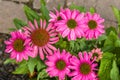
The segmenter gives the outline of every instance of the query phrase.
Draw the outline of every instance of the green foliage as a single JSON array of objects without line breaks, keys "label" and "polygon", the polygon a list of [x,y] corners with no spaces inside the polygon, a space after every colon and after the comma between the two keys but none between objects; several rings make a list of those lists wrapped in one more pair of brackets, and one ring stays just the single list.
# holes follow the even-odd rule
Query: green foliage
[{"label": "green foliage", "polygon": [[44,69],[38,73],[37,80],[44,80],[44,78],[48,77],[48,75],[46,71],[46,69]]},{"label": "green foliage", "polygon": [[31,74],[34,72],[35,66],[36,66],[38,61],[37,58],[30,58],[28,62],[28,68]]},{"label": "green foliage", "polygon": [[72,3],[69,8],[73,10],[76,9],[80,11],[81,12],[86,12],[86,11],[85,7],[81,6],[78,6]]},{"label": "green foliage", "polygon": [[45,0],[40,0],[40,3],[44,5],[45,7],[46,3]]},{"label": "green foliage", "polygon": [[50,17],[49,16],[49,12],[45,5],[43,4],[41,4],[41,6],[40,10],[42,14],[42,15],[44,18],[45,19],[48,21]]},{"label": "green foliage", "polygon": [[115,47],[120,47],[120,40],[119,39],[115,41]]},{"label": "green foliage", "polygon": [[115,60],[113,60],[111,72],[110,71],[110,76],[111,80],[119,80],[119,69],[118,68]]},{"label": "green foliage", "polygon": [[13,74],[25,74],[29,72],[27,64],[27,61],[22,61],[19,65],[18,69],[17,67],[15,71],[13,71]]},{"label": "green foliage", "polygon": [[12,32],[12,31],[16,31],[16,28],[9,28],[8,30]]},{"label": "green foliage", "polygon": [[107,37],[109,35],[112,30],[116,35],[117,33],[117,31],[115,27],[112,26],[110,27],[105,30]]},{"label": "green foliage", "polygon": [[120,9],[119,11],[116,7],[112,6],[111,5],[114,15],[118,22],[118,25],[120,25]]},{"label": "green foliage", "polygon": [[98,74],[100,78],[100,80],[111,80],[110,77],[110,72],[112,68],[112,65],[111,65],[113,61],[113,57],[114,57],[112,53],[107,52],[103,54],[103,57],[101,61]]},{"label": "green foliage", "polygon": [[39,23],[40,17],[38,14],[39,13],[37,13],[27,6],[25,4],[24,8],[24,11],[28,20],[30,20],[33,24],[35,18]]},{"label": "green foliage", "polygon": [[15,18],[13,21],[17,29],[21,29],[23,27],[27,25],[28,24],[23,21],[19,19]]},{"label": "green foliage", "polygon": [[45,64],[43,64],[43,62],[39,59],[41,58],[37,57],[35,58],[30,58],[28,62],[28,68],[31,74],[34,72],[34,71],[36,67],[38,72],[39,70],[45,68]]},{"label": "green foliage", "polygon": [[114,46],[116,44],[114,42],[118,39],[119,39],[117,35],[112,31],[111,31],[106,40],[104,46]]},{"label": "green foliage", "polygon": [[8,60],[7,58],[4,62],[4,64],[12,63],[16,63],[17,62],[13,59],[8,58]]},{"label": "green foliage", "polygon": [[92,13],[92,14],[96,12],[95,8],[93,7],[90,8],[90,13]]}]

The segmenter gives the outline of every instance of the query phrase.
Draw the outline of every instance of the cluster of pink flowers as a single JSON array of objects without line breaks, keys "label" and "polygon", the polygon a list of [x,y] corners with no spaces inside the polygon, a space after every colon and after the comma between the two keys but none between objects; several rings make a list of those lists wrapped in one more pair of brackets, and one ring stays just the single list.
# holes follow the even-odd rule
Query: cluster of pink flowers
[{"label": "cluster of pink flowers", "polygon": [[59,80],[65,80],[65,76],[68,76],[72,78],[71,80],[98,80],[97,75],[95,71],[97,71],[97,66],[98,64],[94,61],[96,61],[96,57],[92,58],[93,56],[91,53],[83,52],[84,53],[80,52],[78,53],[78,57],[74,56],[72,56],[68,51],[67,53],[64,49],[60,54],[59,48],[57,51],[54,51],[54,54],[49,56],[47,56],[47,58],[46,62],[45,62],[48,67],[47,69],[46,69],[48,73],[51,76],[49,77],[53,77],[58,76],[59,78]]},{"label": "cluster of pink flowers", "polygon": [[99,49],[94,49],[90,52],[79,52],[77,57],[72,55],[64,50],[62,52],[53,45],[59,41],[59,37],[58,34],[60,34],[63,38],[67,37],[68,41],[72,40],[76,40],[78,38],[86,38],[87,40],[96,39],[104,33],[104,27],[102,23],[104,22],[104,19],[101,18],[99,14],[96,13],[92,14],[88,12],[86,13],[82,13],[77,10],[73,10],[67,9],[69,8],[63,9],[61,7],[60,11],[59,11],[55,9],[55,13],[51,12],[50,13],[50,19],[48,25],[47,25],[46,21],[41,19],[39,26],[36,20],[34,20],[34,23],[30,22],[28,22],[28,26],[23,27],[22,29],[17,31],[11,32],[11,37],[9,40],[5,41],[6,47],[6,48],[5,52],[10,53],[10,57],[13,59],[15,59],[19,62],[23,60],[23,59],[28,60],[28,58],[29,56],[33,58],[35,58],[39,53],[41,60],[44,60],[46,56],[45,64],[49,67],[46,70],[50,76],[51,77],[59,76],[59,80],[64,80],[66,75],[72,78],[72,80],[98,80],[97,75],[95,71],[97,70],[97,65],[96,61],[100,60],[102,57],[102,51]]},{"label": "cluster of pink flowers", "polygon": [[6,47],[6,48],[5,52],[10,53],[11,53],[11,57],[12,59],[16,59],[19,62],[23,60],[23,59],[28,60],[28,56],[35,58],[38,54],[39,54],[39,55],[42,60],[44,59],[44,55],[49,55],[53,54],[53,51],[58,50],[51,44],[54,44],[59,41],[58,32],[55,31],[57,30],[50,28],[53,26],[49,24],[48,25],[47,27],[46,22],[47,21],[44,21],[40,20],[40,28],[38,25],[36,20],[34,20],[34,25],[30,22],[29,21],[29,26],[30,27],[26,26],[21,30],[15,31],[16,32],[11,32],[11,38],[7,41],[5,41]]},{"label": "cluster of pink flowers", "polygon": [[102,24],[104,21],[104,19],[100,17],[100,15],[96,13],[92,14],[89,12],[85,13],[81,13],[77,10],[71,10],[67,8],[68,9],[61,9],[60,12],[56,10],[54,11],[56,11],[55,15],[52,11],[50,14],[51,19],[49,21],[59,33],[63,38],[67,37],[69,41],[72,40],[76,40],[76,38],[80,38],[83,37],[87,39],[87,40],[96,39],[105,32],[104,29],[104,25]]}]

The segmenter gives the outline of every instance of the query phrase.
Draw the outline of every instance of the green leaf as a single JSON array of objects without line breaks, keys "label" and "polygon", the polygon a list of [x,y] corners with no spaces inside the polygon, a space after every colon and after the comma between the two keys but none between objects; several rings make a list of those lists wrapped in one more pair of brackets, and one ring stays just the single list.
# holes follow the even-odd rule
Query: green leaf
[{"label": "green leaf", "polygon": [[90,13],[92,13],[92,14],[96,12],[95,8],[93,7],[90,8]]},{"label": "green leaf", "polygon": [[23,21],[19,19],[15,18],[13,21],[17,29],[21,29],[23,27],[27,25],[28,24]]},{"label": "green leaf", "polygon": [[48,21],[50,17],[49,16],[49,12],[45,5],[41,4],[41,8],[40,9],[42,13],[42,15],[44,18],[45,19]]},{"label": "green leaf", "polygon": [[46,3],[45,0],[40,0],[40,3],[44,5],[45,7]]},{"label": "green leaf", "polygon": [[43,61],[41,60],[40,59],[37,63],[37,71],[39,71],[44,68],[46,67]]},{"label": "green leaf", "polygon": [[37,80],[40,80],[44,78],[48,77],[48,75],[46,71],[46,69],[44,69],[40,72],[39,73],[37,77]]},{"label": "green leaf", "polygon": [[81,12],[86,12],[86,11],[85,7],[81,6],[78,6],[72,3],[70,6],[70,9],[74,10],[75,9],[79,10]]},{"label": "green leaf", "polygon": [[40,17],[37,13],[27,6],[25,4],[24,9],[24,11],[28,20],[29,20],[33,23],[34,23],[34,19],[36,19],[39,23]]},{"label": "green leaf", "polygon": [[116,61],[114,59],[112,66],[112,68],[110,74],[111,80],[119,80],[119,70],[117,66]]},{"label": "green leaf", "polygon": [[112,30],[116,35],[117,33],[117,31],[115,27],[112,26],[106,29],[106,35],[109,35]]},{"label": "green leaf", "polygon": [[108,45],[114,46],[115,45],[115,41],[118,39],[119,39],[117,35],[112,31],[111,31],[106,40],[104,44],[104,46],[110,46]]},{"label": "green leaf", "polygon": [[101,35],[103,36],[98,37],[97,41],[100,42],[98,41],[102,41],[108,38],[107,37],[106,35]]},{"label": "green leaf", "polygon": [[35,66],[36,66],[38,61],[37,58],[30,58],[28,62],[28,68],[31,74],[34,72]]},{"label": "green leaf", "polygon": [[118,22],[118,25],[120,25],[120,9],[119,11],[116,7],[112,6],[111,5],[114,15]]},{"label": "green leaf", "polygon": [[110,45],[108,46],[106,46],[102,47],[102,51],[105,52],[111,52],[114,48],[114,46]]},{"label": "green leaf", "polygon": [[20,63],[18,69],[17,67],[15,71],[13,71],[13,74],[25,74],[29,72],[28,70],[27,61],[24,61]]},{"label": "green leaf", "polygon": [[111,53],[107,52],[103,54],[103,57],[101,61],[98,74],[100,79],[101,80],[111,80],[110,77],[110,72],[112,68],[112,67],[111,63],[112,65],[114,55]]},{"label": "green leaf", "polygon": [[120,40],[119,39],[115,41],[115,47],[120,47]]},{"label": "green leaf", "polygon": [[61,5],[59,4],[58,3],[57,10],[60,11]]},{"label": "green leaf", "polygon": [[13,59],[8,58],[8,60],[7,58],[4,62],[4,64],[12,63],[16,63],[17,62]]},{"label": "green leaf", "polygon": [[12,31],[16,31],[16,29],[14,28],[9,28],[8,30],[12,32]]}]

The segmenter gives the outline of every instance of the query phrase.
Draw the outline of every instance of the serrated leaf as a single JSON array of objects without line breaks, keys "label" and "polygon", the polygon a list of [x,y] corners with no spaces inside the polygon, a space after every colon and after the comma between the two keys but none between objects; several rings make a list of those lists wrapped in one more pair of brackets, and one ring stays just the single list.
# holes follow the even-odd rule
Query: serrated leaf
[{"label": "serrated leaf", "polygon": [[46,69],[44,69],[40,72],[39,73],[37,77],[37,80],[40,80],[44,78],[48,77],[48,75],[46,71]]},{"label": "serrated leaf", "polygon": [[8,58],[8,60],[7,58],[4,62],[4,64],[12,63],[16,63],[17,62],[13,59]]},{"label": "serrated leaf", "polygon": [[40,10],[42,13],[42,15],[44,18],[45,19],[48,21],[50,17],[49,16],[49,12],[45,5],[41,4],[41,6]]},{"label": "serrated leaf", "polygon": [[74,10],[75,9],[79,10],[81,12],[86,12],[86,11],[85,7],[81,6],[78,6],[72,3],[70,6],[70,9]]},{"label": "serrated leaf", "polygon": [[107,52],[103,54],[103,57],[101,61],[98,74],[100,79],[101,80],[111,80],[110,77],[110,72],[112,68],[112,65],[111,65],[113,61],[113,55],[114,54],[110,53]]},{"label": "serrated leaf", "polygon": [[95,8],[93,7],[90,8],[90,13],[92,13],[92,14],[96,12]]},{"label": "serrated leaf", "polygon": [[40,19],[40,17],[37,13],[27,6],[25,4],[24,9],[24,11],[28,20],[30,20],[33,24],[34,20],[35,19],[36,19],[38,23]]},{"label": "serrated leaf", "polygon": [[117,66],[116,61],[114,59],[112,66],[112,68],[110,74],[111,80],[119,80],[119,70]]},{"label": "serrated leaf", "polygon": [[13,71],[13,74],[24,74],[28,73],[28,70],[27,61],[25,61],[21,63],[20,64],[18,68],[17,67],[15,71]]},{"label": "serrated leaf", "polygon": [[13,21],[17,29],[21,29],[23,27],[27,25],[28,24],[23,21],[19,19],[15,18]]},{"label": "serrated leaf", "polygon": [[118,22],[118,25],[120,25],[120,9],[119,11],[116,7],[112,6],[111,5],[114,15]]}]

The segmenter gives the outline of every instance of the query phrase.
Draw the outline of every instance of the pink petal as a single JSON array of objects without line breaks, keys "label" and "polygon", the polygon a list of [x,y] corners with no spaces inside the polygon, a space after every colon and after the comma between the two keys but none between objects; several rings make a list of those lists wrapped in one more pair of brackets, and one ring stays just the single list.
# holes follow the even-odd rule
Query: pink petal
[{"label": "pink petal", "polygon": [[60,16],[65,20],[68,18],[64,15],[66,14],[60,13]]},{"label": "pink petal", "polygon": [[73,16],[70,18],[75,19],[76,18],[77,12],[75,9],[74,11],[73,11],[71,16]]},{"label": "pink petal", "polygon": [[39,47],[35,46],[33,48],[33,57],[36,57],[38,53],[38,48]]},{"label": "pink petal", "polygon": [[38,29],[38,25],[36,20],[34,20],[34,22],[36,29]]},{"label": "pink petal", "polygon": [[47,28],[45,29],[48,31],[51,29],[53,24],[49,23]]},{"label": "pink petal", "polygon": [[76,21],[79,21],[84,18],[84,13],[80,13],[82,14],[78,14],[77,18],[76,16]]},{"label": "pink petal", "polygon": [[55,47],[49,44],[46,45],[51,49],[55,51],[56,50],[57,50]]},{"label": "pink petal", "polygon": [[52,55],[53,53],[46,45],[45,48],[49,55]]},{"label": "pink petal", "polygon": [[44,55],[42,49],[43,48],[39,48],[39,54],[41,59],[44,60]]},{"label": "pink petal", "polygon": [[35,28],[33,24],[29,21],[28,23],[30,27],[34,30],[35,30]]},{"label": "pink petal", "polygon": [[74,31],[75,30],[71,29],[70,36],[71,40],[76,40],[76,36]]},{"label": "pink petal", "polygon": [[63,31],[62,36],[64,38],[69,34],[70,30],[71,29],[67,28]]},{"label": "pink petal", "polygon": [[69,20],[71,17],[71,13],[70,9],[66,9],[66,15]]},{"label": "pink petal", "polygon": [[44,30],[46,26],[46,21],[44,19],[43,28]]}]

